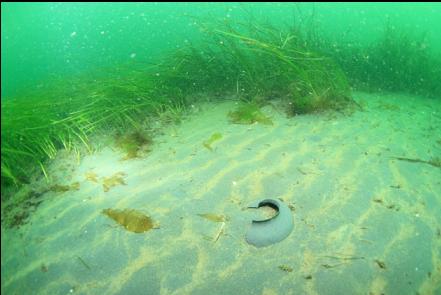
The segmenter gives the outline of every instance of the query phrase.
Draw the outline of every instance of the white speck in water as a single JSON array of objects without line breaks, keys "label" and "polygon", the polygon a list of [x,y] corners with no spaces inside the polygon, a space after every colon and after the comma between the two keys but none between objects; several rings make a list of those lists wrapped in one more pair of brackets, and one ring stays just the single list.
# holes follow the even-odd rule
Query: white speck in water
[{"label": "white speck in water", "polygon": [[415,217],[419,217],[420,216],[418,212],[417,214],[416,212]]},{"label": "white speck in water", "polygon": [[130,56],[130,58],[135,58],[136,57],[136,53],[132,53]]},{"label": "white speck in water", "polygon": [[236,186],[237,184],[237,182],[236,181],[232,181],[233,186]]},{"label": "white speck in water", "polygon": [[71,37],[75,37],[77,35],[77,31],[76,33],[75,31],[71,33],[70,36]]},{"label": "white speck in water", "polygon": [[101,31],[100,34],[103,35],[105,34],[105,31]]}]

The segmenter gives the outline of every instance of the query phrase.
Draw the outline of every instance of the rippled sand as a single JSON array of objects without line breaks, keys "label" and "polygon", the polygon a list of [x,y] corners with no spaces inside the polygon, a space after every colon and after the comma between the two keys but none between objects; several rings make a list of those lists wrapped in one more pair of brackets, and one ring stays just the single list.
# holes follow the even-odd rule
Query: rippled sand
[{"label": "rippled sand", "polygon": [[[401,161],[392,157],[421,158],[441,157],[441,104],[435,100],[395,95],[377,95],[358,93],[355,98],[364,109],[349,116],[337,114],[301,116],[289,119],[269,106],[263,110],[273,118],[274,126],[252,125],[235,125],[228,122],[227,113],[234,108],[234,101],[198,106],[201,110],[156,139],[153,151],[144,158],[121,161],[122,155],[110,147],[84,158],[67,181],[80,183],[80,190],[50,195],[32,216],[29,223],[18,230],[2,230],[1,289],[6,294],[322,294],[441,294],[441,169],[426,164]],[[244,235],[250,223],[250,213],[243,208],[253,200],[270,197],[282,199],[293,208],[295,227],[288,239],[269,247],[256,249],[245,242]],[[143,211],[160,224],[160,228],[137,234],[124,230],[100,212],[106,208],[133,208]],[[124,179],[105,192],[101,181],[117,173]],[[201,218],[199,213],[214,213],[229,216],[225,224]],[[222,134],[222,138],[212,144],[213,152],[202,145],[215,132]],[[91,173],[96,176],[97,182],[85,178]],[[282,270],[279,266],[288,266],[292,272]]]}]

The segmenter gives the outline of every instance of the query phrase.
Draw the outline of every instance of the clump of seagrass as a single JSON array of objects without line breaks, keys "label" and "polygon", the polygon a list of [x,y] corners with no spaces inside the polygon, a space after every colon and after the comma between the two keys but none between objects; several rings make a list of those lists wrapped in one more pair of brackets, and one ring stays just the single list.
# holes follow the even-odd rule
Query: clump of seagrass
[{"label": "clump of seagrass", "polygon": [[[115,67],[111,70],[48,83],[46,87],[20,97],[4,99],[2,103],[1,131],[1,185],[20,185],[29,181],[30,170],[35,169],[47,176],[45,167],[48,161],[54,158],[59,149],[66,149],[79,157],[85,152],[90,153],[94,151],[94,144],[90,139],[94,135],[122,130],[137,129],[152,117],[156,117],[161,122],[174,124],[181,120],[186,107],[196,102],[195,98],[223,98],[232,96],[247,103],[252,102],[257,96],[262,104],[274,99],[284,100],[287,114],[292,115],[343,109],[352,103],[349,86],[345,76],[338,66],[329,58],[309,47],[308,37],[297,28],[278,28],[255,20],[246,23],[218,21],[208,23],[200,22],[203,38],[195,43],[191,43],[164,56],[155,66],[144,67]],[[230,114],[230,119],[240,124],[258,122],[270,125],[270,119],[262,115],[256,107],[247,105],[248,110],[241,106]],[[139,156],[140,146],[148,146],[152,140],[135,135],[120,139],[120,145],[128,158]]]}]

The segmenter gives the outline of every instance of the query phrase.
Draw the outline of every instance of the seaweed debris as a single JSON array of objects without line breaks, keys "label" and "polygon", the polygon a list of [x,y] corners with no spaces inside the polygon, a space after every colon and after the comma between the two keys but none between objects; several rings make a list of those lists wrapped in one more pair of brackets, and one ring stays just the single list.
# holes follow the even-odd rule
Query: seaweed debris
[{"label": "seaweed debris", "polygon": [[59,192],[61,193],[69,191],[75,191],[79,190],[80,186],[80,184],[79,182],[75,182],[69,185],[64,185],[56,184],[50,187],[49,190],[55,192]]},{"label": "seaweed debris", "polygon": [[108,208],[103,210],[102,213],[115,221],[119,224],[123,226],[127,230],[136,233],[142,233],[146,232],[150,230],[159,228],[159,225],[154,223],[150,217],[139,211],[134,209],[126,209],[122,210],[116,209],[112,209]]},{"label": "seaweed debris", "polygon": [[377,259],[374,260],[374,261],[377,265],[378,267],[382,269],[386,269],[386,265],[385,262]]},{"label": "seaweed debris", "polygon": [[243,103],[238,106],[235,111],[230,111],[228,115],[230,119],[230,122],[237,124],[250,124],[259,123],[265,125],[273,125],[272,121],[269,117],[262,113],[258,105],[254,103]]},{"label": "seaweed debris", "polygon": [[293,268],[286,265],[279,265],[278,268],[283,271],[286,272],[292,272],[293,270]]},{"label": "seaweed debris", "polygon": [[213,222],[224,222],[229,221],[229,217],[224,215],[220,215],[211,213],[206,213],[202,214],[196,214],[199,216]]},{"label": "seaweed debris", "polygon": [[152,138],[148,135],[144,133],[139,130],[135,130],[124,135],[118,132],[116,136],[116,146],[122,150],[125,154],[122,160],[126,160],[135,158],[139,157],[139,152],[144,149],[148,150],[150,146],[153,142]]},{"label": "seaweed debris", "polygon": [[89,171],[85,173],[85,179],[92,182],[98,183],[97,174],[92,171]]},{"label": "seaweed debris", "polygon": [[118,185],[125,185],[127,184],[124,179],[125,176],[126,178],[126,174],[123,172],[118,172],[109,177],[104,177],[103,180],[103,188],[104,192],[108,192],[110,189],[111,188]]},{"label": "seaweed debris", "polygon": [[214,133],[213,133],[209,139],[203,142],[203,146],[211,151],[213,151],[213,149],[211,145],[216,141],[220,140],[222,138],[222,134],[218,132]]},{"label": "seaweed debris", "polygon": [[398,157],[391,157],[393,158],[402,161],[404,161],[412,163],[422,163],[426,164],[439,168],[441,168],[441,158],[437,157],[432,158],[429,160],[416,159],[412,158]]}]

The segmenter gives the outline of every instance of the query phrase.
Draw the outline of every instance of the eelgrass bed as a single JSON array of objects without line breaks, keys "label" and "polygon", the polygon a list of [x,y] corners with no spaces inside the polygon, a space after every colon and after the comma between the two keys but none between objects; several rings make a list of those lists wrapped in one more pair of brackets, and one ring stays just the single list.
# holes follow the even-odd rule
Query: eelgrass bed
[{"label": "eelgrass bed", "polygon": [[2,186],[20,185],[29,181],[29,177],[37,171],[47,176],[45,166],[48,160],[54,158],[58,150],[63,149],[75,153],[80,158],[81,153],[94,151],[94,144],[90,139],[93,134],[116,132],[123,133],[132,130],[148,129],[149,118],[164,117],[177,121],[187,105],[196,100],[199,94],[220,98],[233,95],[240,100],[260,106],[272,99],[280,99],[285,102],[287,114],[292,115],[344,108],[351,102],[349,85],[343,72],[330,58],[312,51],[301,32],[295,28],[276,28],[266,24],[213,23],[201,26],[204,36],[202,41],[166,54],[155,66],[146,66],[143,70],[113,69],[109,75],[102,77],[84,77],[62,81],[56,81],[45,87],[21,97],[5,99],[2,104],[1,139],[1,172]]},{"label": "eelgrass bed", "polygon": [[364,91],[389,92],[402,92],[440,99],[441,95],[441,56],[436,54],[429,43],[427,34],[405,31],[388,23],[379,38],[367,45],[363,45],[352,42],[346,42],[326,41],[322,39],[319,48],[335,59],[347,75],[352,86]]}]

